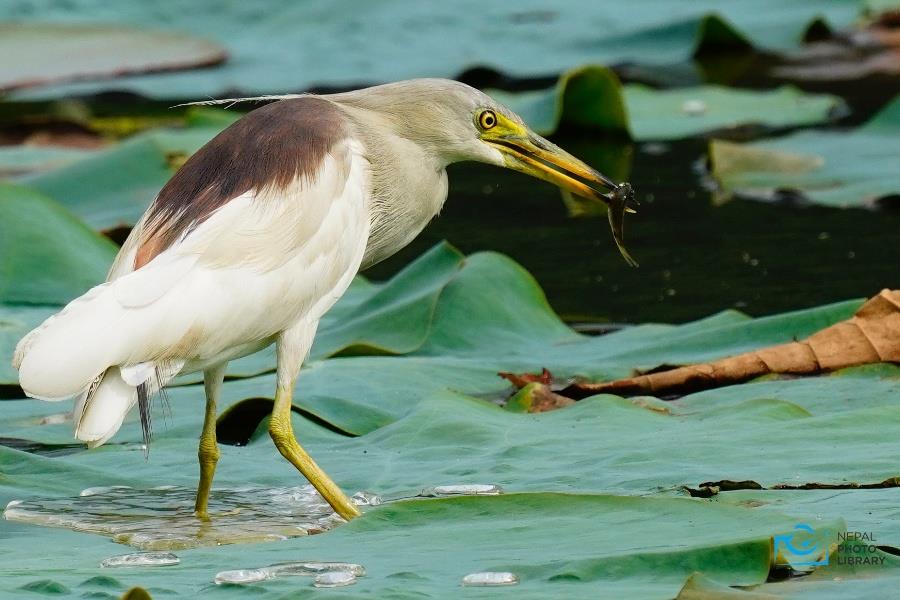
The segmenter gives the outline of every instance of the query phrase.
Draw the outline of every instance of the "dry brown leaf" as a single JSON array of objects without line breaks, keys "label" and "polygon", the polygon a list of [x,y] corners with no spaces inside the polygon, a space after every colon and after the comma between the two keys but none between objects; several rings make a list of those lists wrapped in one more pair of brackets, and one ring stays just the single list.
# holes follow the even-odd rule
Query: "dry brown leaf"
[{"label": "dry brown leaf", "polygon": [[540,374],[528,373],[517,374],[509,372],[498,372],[499,376],[511,382],[517,389],[521,389],[530,383],[540,383],[546,385],[550,385],[553,379],[552,375],[545,367]]},{"label": "dry brown leaf", "polygon": [[582,398],[593,394],[608,393],[631,396],[644,394],[663,395],[688,392],[734,384],[771,373],[784,374],[807,375],[870,363],[887,362],[900,363],[900,290],[885,290],[866,302],[851,318],[821,330],[804,340],[774,346],[708,363],[687,366],[640,376],[602,383],[576,383],[563,390],[564,395],[575,398]]},{"label": "dry brown leaf", "polygon": [[890,13],[876,23],[842,38],[828,40],[807,45],[788,60],[787,64],[775,68],[773,74],[787,79],[815,81],[820,80],[852,80],[880,74],[893,75],[900,73],[900,29],[896,20],[899,13]]}]

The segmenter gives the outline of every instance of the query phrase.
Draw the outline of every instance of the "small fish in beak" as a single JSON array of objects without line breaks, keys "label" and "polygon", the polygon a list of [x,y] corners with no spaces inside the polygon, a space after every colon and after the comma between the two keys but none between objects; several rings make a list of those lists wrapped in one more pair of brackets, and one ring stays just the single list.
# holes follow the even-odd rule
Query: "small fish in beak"
[{"label": "small fish in beak", "polygon": [[[617,184],[601,173],[544,138],[530,131],[524,126],[514,122],[505,121],[502,115],[497,117],[501,125],[483,134],[482,139],[503,153],[506,167],[552,183],[567,193],[602,202],[607,205],[608,217],[615,242],[621,254],[629,265],[636,267],[638,264],[625,248],[623,238],[624,213],[629,212],[634,213],[635,200],[632,186],[628,183]],[[599,190],[605,188],[612,190],[606,193]]]},{"label": "small fish in beak", "polygon": [[632,186],[627,182],[619,184],[611,193],[605,195],[608,199],[608,218],[615,242],[622,256],[630,266],[635,267],[639,266],[637,262],[630,254],[624,246],[623,233],[624,216],[626,212],[632,213],[636,212],[634,208],[637,204]]}]

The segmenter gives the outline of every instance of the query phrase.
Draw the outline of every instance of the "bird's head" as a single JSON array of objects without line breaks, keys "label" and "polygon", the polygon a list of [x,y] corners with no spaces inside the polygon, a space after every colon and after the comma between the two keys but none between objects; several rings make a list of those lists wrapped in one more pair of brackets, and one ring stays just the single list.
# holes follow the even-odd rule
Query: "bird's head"
[{"label": "bird's head", "polygon": [[460,161],[479,161],[518,171],[549,182],[578,196],[602,202],[607,205],[610,224],[617,244],[624,258],[632,265],[637,265],[622,245],[622,225],[625,212],[632,212],[633,193],[628,183],[618,184],[585,163],[529,129],[522,118],[483,92],[459,82],[441,79],[418,79],[389,84],[338,96],[374,111],[380,118],[384,118],[397,135],[413,142],[443,166]]}]

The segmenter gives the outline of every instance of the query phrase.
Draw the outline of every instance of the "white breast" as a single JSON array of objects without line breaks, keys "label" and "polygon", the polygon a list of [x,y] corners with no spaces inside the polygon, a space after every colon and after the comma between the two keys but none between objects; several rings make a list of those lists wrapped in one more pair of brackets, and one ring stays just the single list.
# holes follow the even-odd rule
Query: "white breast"
[{"label": "white breast", "polygon": [[410,243],[440,211],[448,195],[448,180],[445,168],[423,152],[419,146],[403,138],[392,138],[388,144],[378,144],[379,155],[377,161],[371,161],[370,176],[371,197],[370,201],[371,227],[365,254],[361,268],[366,268],[392,255]]}]

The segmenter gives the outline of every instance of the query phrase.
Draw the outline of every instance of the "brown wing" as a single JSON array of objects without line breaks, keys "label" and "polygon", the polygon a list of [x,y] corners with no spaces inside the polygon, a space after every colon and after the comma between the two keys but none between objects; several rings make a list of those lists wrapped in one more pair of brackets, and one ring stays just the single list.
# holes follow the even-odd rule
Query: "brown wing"
[{"label": "brown wing", "polygon": [[343,113],[330,101],[314,96],[305,96],[275,102],[254,110],[224,130],[188,159],[163,188],[142,219],[143,226],[134,256],[134,269],[140,268],[181,238],[229,201],[249,191],[284,188],[298,179],[313,178],[326,153],[339,141],[347,137]]}]

